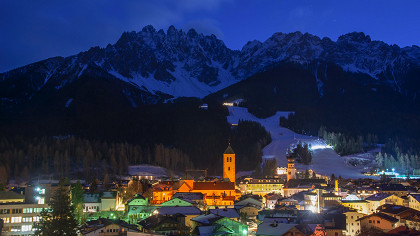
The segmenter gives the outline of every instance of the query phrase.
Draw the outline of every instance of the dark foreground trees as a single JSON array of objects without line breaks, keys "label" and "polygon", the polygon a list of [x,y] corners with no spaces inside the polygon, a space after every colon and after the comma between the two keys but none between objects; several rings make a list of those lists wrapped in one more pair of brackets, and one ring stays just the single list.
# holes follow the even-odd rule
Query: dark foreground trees
[{"label": "dark foreground trees", "polygon": [[41,218],[39,222],[34,224],[35,231],[35,235],[50,236],[75,236],[78,234],[76,232],[77,224],[76,220],[74,216],[74,208],[71,204],[70,198],[68,194],[68,190],[63,183],[60,183],[58,189],[56,190],[50,203],[50,209],[48,210],[44,209],[41,213]]}]

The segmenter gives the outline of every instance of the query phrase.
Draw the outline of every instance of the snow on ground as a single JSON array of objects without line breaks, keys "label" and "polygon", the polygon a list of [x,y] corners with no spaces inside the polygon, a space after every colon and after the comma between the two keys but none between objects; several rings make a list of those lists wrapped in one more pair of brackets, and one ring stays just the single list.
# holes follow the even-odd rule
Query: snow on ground
[{"label": "snow on ground", "polygon": [[131,165],[133,166],[129,166],[128,172],[130,176],[149,176],[160,177],[164,177],[168,176],[167,173],[166,169],[162,167],[149,165]]},{"label": "snow on ground", "polygon": [[289,147],[294,145],[300,141],[313,147],[313,154],[312,163],[309,165],[300,164],[298,163],[295,165],[298,170],[313,169],[317,173],[330,176],[333,172],[337,176],[341,176],[344,178],[360,178],[367,177],[361,174],[364,167],[360,165],[356,167],[346,164],[345,160],[353,157],[351,156],[341,157],[332,149],[326,145],[324,141],[314,137],[297,134],[290,130],[279,125],[279,120],[281,116],[286,117],[292,112],[278,112],[271,117],[264,119],[258,118],[248,112],[247,108],[237,107],[228,107],[229,115],[227,118],[228,122],[232,124],[237,124],[239,120],[246,120],[259,122],[263,126],[270,132],[273,141],[263,149],[263,158],[276,158],[279,166],[283,167],[287,166],[286,154]]}]

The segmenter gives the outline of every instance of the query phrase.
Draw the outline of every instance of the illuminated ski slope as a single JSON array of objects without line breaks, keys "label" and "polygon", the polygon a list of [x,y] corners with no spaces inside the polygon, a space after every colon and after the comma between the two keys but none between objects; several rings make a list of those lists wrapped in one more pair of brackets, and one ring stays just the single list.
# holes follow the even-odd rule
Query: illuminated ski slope
[{"label": "illuminated ski slope", "polygon": [[337,176],[341,176],[345,178],[361,178],[366,176],[360,174],[364,167],[360,166],[354,167],[346,164],[344,159],[349,157],[341,157],[332,149],[326,145],[324,141],[314,137],[297,134],[286,128],[279,126],[279,120],[282,116],[287,117],[290,112],[277,112],[274,116],[264,119],[260,119],[249,113],[247,108],[237,107],[228,107],[229,111],[228,122],[232,124],[237,124],[239,120],[246,120],[259,122],[263,126],[270,132],[273,141],[263,149],[263,158],[276,158],[279,166],[287,166],[286,154],[289,146],[293,145],[300,141],[307,143],[313,147],[313,157],[311,165],[296,164],[296,168],[299,170],[312,169],[317,173],[326,175],[330,175],[333,173]]}]

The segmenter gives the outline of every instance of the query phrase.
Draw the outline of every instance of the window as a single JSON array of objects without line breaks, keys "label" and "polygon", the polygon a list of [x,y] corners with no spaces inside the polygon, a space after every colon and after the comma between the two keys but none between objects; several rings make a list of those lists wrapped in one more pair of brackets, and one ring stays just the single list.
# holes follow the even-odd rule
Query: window
[{"label": "window", "polygon": [[228,171],[230,171],[230,167],[228,167]]},{"label": "window", "polygon": [[369,223],[372,223],[371,219],[370,221],[369,219]]},{"label": "window", "polygon": [[32,225],[22,225],[22,226],[21,230],[24,231],[32,231]]},{"label": "window", "polygon": [[22,217],[11,217],[11,223],[21,223],[22,221]]},{"label": "window", "polygon": [[353,219],[353,216],[351,216],[351,219]]},{"label": "window", "polygon": [[22,220],[22,222],[32,222],[32,217],[23,217]]},{"label": "window", "polygon": [[229,158],[228,156],[226,161],[229,162]]},{"label": "window", "polygon": [[34,208],[34,213],[40,213],[42,210],[42,208]]},{"label": "window", "polygon": [[6,217],[8,218],[2,218],[5,224],[6,223],[10,223],[10,217]]},{"label": "window", "polygon": [[39,222],[40,220],[40,216],[34,216],[33,218],[33,222]]},{"label": "window", "polygon": [[23,208],[23,213],[32,213],[33,212],[33,208]]},{"label": "window", "polygon": [[380,221],[378,219],[377,223],[380,224]]}]

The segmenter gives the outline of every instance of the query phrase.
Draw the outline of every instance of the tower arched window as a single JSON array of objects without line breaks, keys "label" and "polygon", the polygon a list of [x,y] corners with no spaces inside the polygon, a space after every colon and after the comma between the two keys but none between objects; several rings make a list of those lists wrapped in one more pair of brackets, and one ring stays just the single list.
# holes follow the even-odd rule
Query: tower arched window
[{"label": "tower arched window", "polygon": [[228,156],[226,161],[229,162],[229,158]]}]

